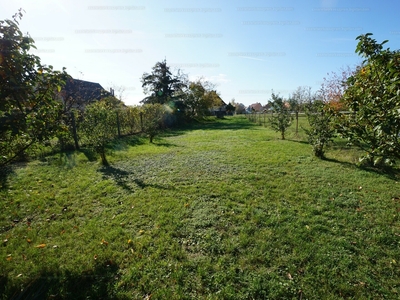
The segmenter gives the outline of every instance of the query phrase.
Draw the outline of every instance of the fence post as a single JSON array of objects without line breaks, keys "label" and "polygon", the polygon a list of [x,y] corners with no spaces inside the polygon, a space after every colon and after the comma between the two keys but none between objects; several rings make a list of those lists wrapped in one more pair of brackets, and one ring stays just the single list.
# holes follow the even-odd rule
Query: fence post
[{"label": "fence post", "polygon": [[120,122],[119,113],[117,110],[116,112],[117,128],[118,134],[119,139],[121,137]]},{"label": "fence post", "polygon": [[140,112],[140,118],[141,128],[141,132],[145,131],[144,130],[143,121],[143,112]]},{"label": "fence post", "polygon": [[265,127],[266,121],[266,112],[264,109],[263,114],[263,118],[264,122],[262,123],[264,123],[264,127]]},{"label": "fence post", "polygon": [[71,111],[70,113],[71,117],[72,129],[73,137],[75,145],[75,149],[78,150],[79,150],[79,145],[78,141],[76,125],[74,112]]}]

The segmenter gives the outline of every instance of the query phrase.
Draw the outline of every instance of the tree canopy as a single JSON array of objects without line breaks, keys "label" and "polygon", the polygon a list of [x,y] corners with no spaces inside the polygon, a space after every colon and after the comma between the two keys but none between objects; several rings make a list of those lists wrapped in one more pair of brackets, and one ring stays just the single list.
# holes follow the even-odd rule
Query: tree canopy
[{"label": "tree canopy", "polygon": [[391,163],[396,159],[400,159],[400,52],[382,48],[387,41],[379,43],[371,37],[371,32],[357,37],[358,43],[356,52],[365,59],[361,67],[351,76],[347,79],[347,88],[343,96],[343,100],[350,111],[350,116],[342,116],[339,125],[340,133],[350,141],[365,150],[365,154],[361,160],[377,165],[383,162],[387,163]]},{"label": "tree canopy", "polygon": [[60,91],[68,76],[64,69],[60,71],[54,71],[52,66],[42,65],[39,57],[29,53],[30,48],[35,48],[33,39],[20,31],[18,21],[23,15],[21,10],[13,16],[13,20],[0,20],[0,145],[0,165],[5,165],[24,153],[24,151],[37,142],[42,142],[54,136],[59,129],[60,102],[56,101],[56,93]]},{"label": "tree canopy", "polygon": [[141,80],[144,93],[148,96],[141,101],[142,103],[147,104],[153,104],[157,103],[161,104],[165,104],[172,100],[178,100],[182,94],[183,89],[186,87],[186,76],[179,71],[174,75],[170,70],[170,68],[167,64],[166,60],[160,61],[162,62],[157,62],[153,68],[151,73],[144,73]]}]

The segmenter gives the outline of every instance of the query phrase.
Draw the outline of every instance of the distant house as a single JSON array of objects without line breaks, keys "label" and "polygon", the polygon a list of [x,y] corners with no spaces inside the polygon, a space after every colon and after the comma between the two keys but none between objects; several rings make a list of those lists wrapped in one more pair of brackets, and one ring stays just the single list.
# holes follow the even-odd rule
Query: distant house
[{"label": "distant house", "polygon": [[257,103],[252,104],[247,108],[247,112],[251,113],[252,112],[259,112],[263,111],[263,105],[262,107],[261,103],[257,102]]},{"label": "distant house", "polygon": [[114,96],[114,90],[110,88],[110,92],[106,91],[99,83],[92,82],[70,78],[69,78],[60,93],[60,97],[65,106],[67,106],[67,109],[74,108],[82,110],[87,105],[97,100],[110,96]]},{"label": "distant house", "polygon": [[216,116],[218,117],[222,117],[226,115],[226,107],[227,105],[217,93],[216,91],[212,91],[212,93],[216,93],[215,94],[216,101],[214,101],[214,105],[211,110],[211,113]]}]

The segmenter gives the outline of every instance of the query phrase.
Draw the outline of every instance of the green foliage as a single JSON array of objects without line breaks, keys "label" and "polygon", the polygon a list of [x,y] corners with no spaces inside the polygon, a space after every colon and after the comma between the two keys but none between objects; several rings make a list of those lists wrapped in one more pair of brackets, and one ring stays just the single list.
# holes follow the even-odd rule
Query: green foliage
[{"label": "green foliage", "polygon": [[356,37],[359,42],[356,49],[357,53],[365,58],[362,67],[358,69],[356,73],[348,79],[347,84],[348,86],[343,97],[344,102],[351,112],[349,116],[341,116],[339,129],[341,134],[351,142],[363,149],[366,153],[360,160],[367,163],[377,165],[384,163],[391,163],[400,158],[400,52],[382,48],[387,41],[380,43],[370,37],[373,34],[367,34]]},{"label": "green foliage", "polygon": [[179,100],[183,89],[186,85],[185,84],[185,75],[179,72],[175,75],[171,72],[166,60],[161,62],[157,62],[153,69],[152,73],[144,73],[141,80],[143,89],[145,94],[149,96],[142,100],[142,103],[147,104],[166,104],[171,101]]},{"label": "green foliage", "polygon": [[189,83],[188,89],[185,92],[183,99],[183,103],[185,107],[185,111],[188,118],[202,118],[210,114],[210,110],[215,106],[220,106],[219,100],[220,100],[219,96],[215,90],[213,90],[213,85],[209,82],[199,79],[197,80]]},{"label": "green foliage", "polygon": [[100,155],[101,159],[103,165],[108,165],[108,162],[106,158],[106,147],[108,143],[114,140],[117,136],[116,111],[111,108],[105,101],[97,101],[87,106],[84,112],[84,118],[80,127],[83,135],[83,142]]},{"label": "green foliage", "polygon": [[59,102],[55,100],[56,94],[64,84],[68,76],[64,68],[62,72],[53,70],[52,66],[42,65],[39,57],[29,53],[30,48],[35,48],[33,39],[23,34],[19,29],[17,20],[22,18],[21,10],[10,20],[0,20],[0,96],[1,100],[0,107],[0,166],[7,164],[24,154],[27,149],[37,143],[43,143],[56,135],[59,131],[64,129],[58,121],[61,109]]},{"label": "green foliage", "polygon": [[[242,116],[192,124],[189,130],[172,131],[160,136],[160,143],[152,144],[137,136],[128,137],[112,154],[113,166],[101,167],[79,151],[54,155],[17,167],[0,191],[0,299],[204,299],[397,299],[400,292],[400,254],[398,245],[400,221],[397,211],[400,207],[398,190],[399,174],[392,176],[358,168],[343,158],[347,149],[329,150],[329,157],[340,161],[314,159],[310,155],[310,146],[301,142],[275,140],[275,131],[252,123]],[[307,121],[300,115],[300,124]]]},{"label": "green foliage", "polygon": [[130,106],[119,110],[119,117],[123,128],[127,133],[132,134],[136,133],[141,131],[140,116],[140,107],[136,106]]},{"label": "green foliage", "polygon": [[330,107],[330,106],[321,101],[316,101],[307,105],[306,114],[309,124],[309,128],[303,128],[306,133],[308,137],[308,141],[313,148],[313,152],[315,156],[320,158],[324,158],[325,148],[333,139],[335,135],[335,130],[333,122],[334,120],[334,113]]},{"label": "green foliage", "polygon": [[143,120],[143,128],[144,132],[148,135],[151,143],[153,142],[153,138],[163,129],[164,125],[163,121],[166,114],[166,107],[160,104],[146,104],[142,106]]},{"label": "green foliage", "polygon": [[272,96],[271,106],[273,114],[268,118],[269,124],[272,129],[276,131],[281,133],[282,140],[286,139],[285,138],[285,133],[287,129],[291,124],[292,119],[293,120],[288,103],[285,102],[282,97],[272,93],[271,98]]}]

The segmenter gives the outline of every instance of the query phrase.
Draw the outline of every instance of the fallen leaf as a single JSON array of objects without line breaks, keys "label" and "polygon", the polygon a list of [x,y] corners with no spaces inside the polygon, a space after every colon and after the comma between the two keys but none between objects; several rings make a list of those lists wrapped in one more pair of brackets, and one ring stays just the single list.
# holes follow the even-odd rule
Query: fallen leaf
[{"label": "fallen leaf", "polygon": [[142,234],[146,231],[143,230],[139,230],[139,234]]},{"label": "fallen leaf", "polygon": [[102,239],[101,243],[102,245],[106,245],[107,247],[108,243],[108,242],[103,239]]},{"label": "fallen leaf", "polygon": [[46,247],[46,244],[40,244],[34,247],[38,248],[42,248]]},{"label": "fallen leaf", "polygon": [[291,274],[289,273],[288,272],[287,276],[289,280],[293,280],[293,278]]},{"label": "fallen leaf", "polygon": [[132,244],[133,242],[130,238],[128,241],[128,244]]},{"label": "fallen leaf", "polygon": [[27,242],[30,243],[32,242],[31,239],[27,239]]},{"label": "fallen leaf", "polygon": [[19,274],[16,276],[17,278],[22,276],[22,274]]}]

